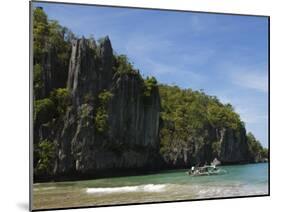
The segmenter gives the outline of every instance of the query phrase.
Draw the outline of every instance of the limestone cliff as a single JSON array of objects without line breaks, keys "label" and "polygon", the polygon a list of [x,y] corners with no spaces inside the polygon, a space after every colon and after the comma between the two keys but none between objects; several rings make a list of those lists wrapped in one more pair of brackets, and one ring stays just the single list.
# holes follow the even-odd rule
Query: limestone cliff
[{"label": "limestone cliff", "polygon": [[[68,75],[67,87],[71,93],[72,105],[68,110],[63,122],[63,128],[56,139],[57,152],[57,156],[55,168],[55,174],[64,174],[76,172],[91,174],[102,170],[136,168],[150,168],[157,165],[158,155],[159,139],[158,135],[159,129],[159,123],[160,99],[157,88],[153,89],[149,97],[143,96],[144,88],[144,82],[138,73],[118,74],[113,72],[113,68],[114,56],[109,38],[105,37],[97,47],[95,41],[82,38],[73,42]],[[109,94],[105,102],[102,98],[104,94]]]},{"label": "limestone cliff", "polygon": [[[48,105],[48,97],[55,88],[66,88],[70,95],[70,104],[58,115],[58,111],[52,109],[56,99],[51,102],[48,110],[37,112],[34,123],[34,141],[35,147],[42,141],[51,141],[54,145],[54,153],[49,161],[53,160],[48,173],[36,174],[35,179],[39,176],[80,176],[87,175],[91,176],[108,171],[112,174],[124,170],[152,170],[166,168],[181,168],[212,161],[215,157],[224,163],[242,163],[251,161],[245,127],[234,129],[227,127],[214,127],[209,124],[199,123],[205,126],[193,135],[193,129],[188,127],[193,121],[180,123],[181,115],[177,119],[179,125],[163,119],[163,106],[167,113],[179,112],[171,106],[176,99],[161,102],[166,97],[160,94],[158,85],[148,85],[139,73],[130,66],[121,66],[118,61],[118,56],[114,55],[109,36],[97,42],[93,39],[82,38],[71,41],[71,54],[67,53],[69,60],[68,71],[64,66],[55,66],[59,64],[55,51],[55,47],[51,47],[44,56],[42,76],[44,86],[41,95],[37,101],[39,110],[42,104]],[[38,157],[34,159],[35,168],[43,160]],[[182,108],[184,112],[182,116],[186,115],[189,103]],[[162,129],[166,133],[163,138],[159,135]],[[159,148],[166,144],[164,151]],[[203,104],[198,107],[205,107]],[[58,71],[59,67],[63,69]]]},{"label": "limestone cliff", "polygon": [[221,134],[219,139],[220,141],[220,149],[218,153],[218,158],[225,164],[246,163],[250,161],[250,155],[249,148],[246,135],[246,131],[245,128],[243,128],[238,130],[228,129],[222,129],[220,134]]},{"label": "limestone cliff", "polygon": [[251,155],[245,127],[239,116],[230,104],[223,104],[215,97],[206,95],[203,91],[194,91],[190,89],[182,89],[176,86],[159,85],[162,109],[161,113],[162,123],[160,130],[160,152],[167,166],[171,168],[175,167],[180,168],[188,167],[196,165],[203,165],[211,162],[216,158],[224,164],[235,164],[251,162]]},{"label": "limestone cliff", "polygon": [[197,165],[201,166],[205,164],[210,164],[216,157],[223,165],[229,164],[233,164],[248,163],[252,161],[248,143],[246,136],[245,128],[237,130],[222,128],[224,129],[207,128],[203,134],[203,137],[199,137],[197,141],[193,142],[186,141],[177,139],[176,136],[171,139],[172,144],[167,150],[160,152],[164,158],[166,166],[170,168],[183,168],[192,166]]}]

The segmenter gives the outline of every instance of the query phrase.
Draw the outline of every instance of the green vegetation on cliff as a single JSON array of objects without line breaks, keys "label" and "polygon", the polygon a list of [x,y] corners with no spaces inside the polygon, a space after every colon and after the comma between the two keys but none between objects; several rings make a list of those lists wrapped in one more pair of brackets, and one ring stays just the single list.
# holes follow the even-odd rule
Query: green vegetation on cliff
[{"label": "green vegetation on cliff", "polygon": [[95,126],[99,133],[100,132],[104,132],[108,127],[107,120],[108,122],[107,106],[110,99],[112,98],[113,94],[109,91],[104,90],[98,95],[98,99],[99,105],[96,112],[95,119]]},{"label": "green vegetation on cliff", "polygon": [[[74,38],[74,34],[68,29],[59,25],[57,21],[52,21],[48,20],[47,16],[42,8],[36,8],[33,12],[33,50],[34,56],[33,60],[34,64],[33,72],[34,80],[34,96],[38,99],[47,97],[53,88],[65,87],[67,76],[67,68],[68,68],[70,52],[71,48],[70,41]],[[47,71],[49,72],[47,75]]]},{"label": "green vegetation on cliff", "polygon": [[50,95],[50,99],[54,102],[58,116],[64,115],[67,109],[67,107],[71,105],[70,93],[67,88],[58,88],[53,90]]},{"label": "green vegetation on cliff", "polygon": [[144,81],[144,96],[150,96],[153,88],[157,87],[157,81],[155,77],[147,77]]},{"label": "green vegetation on cliff", "polygon": [[42,8],[37,8],[33,10],[33,62],[34,64],[33,69],[34,115],[34,129],[35,133],[34,138],[34,161],[35,173],[40,174],[50,174],[51,172],[50,164],[54,162],[55,152],[55,146],[52,140],[44,139],[38,135],[45,131],[42,129],[48,129],[51,131],[58,126],[55,125],[64,115],[68,106],[70,105],[69,93],[66,87],[67,72],[71,46],[69,41],[75,37],[72,32],[66,28],[59,25],[57,21],[50,21]]},{"label": "green vegetation on cliff", "polygon": [[268,150],[267,148],[263,148],[261,144],[250,131],[248,134],[247,132],[247,139],[249,144],[250,150],[252,157],[252,161],[253,159],[256,163],[257,162],[261,161],[265,159],[268,159]]},{"label": "green vegetation on cliff", "polygon": [[220,152],[222,147],[223,137],[221,133],[227,130],[231,130],[235,132],[239,132],[244,129],[244,124],[238,115],[230,104],[223,104],[214,96],[210,96],[201,91],[194,91],[191,89],[182,89],[176,86],[161,85],[159,86],[162,108],[161,117],[163,124],[163,126],[160,131],[160,151],[166,161],[169,161],[175,164],[195,164],[208,162],[216,157],[220,157]]},{"label": "green vegetation on cliff", "polygon": [[34,150],[34,154],[36,158],[39,158],[34,170],[35,174],[40,174],[38,175],[47,174],[52,174],[52,171],[54,167],[55,152],[55,148],[54,143],[49,141],[45,139],[45,140],[40,141]]},{"label": "green vegetation on cliff", "polygon": [[131,75],[129,74],[135,75],[139,75],[139,73],[138,71],[134,69],[132,64],[129,60],[127,56],[123,54],[119,55],[115,54],[117,55],[114,55],[114,60],[113,71],[114,71],[116,75],[120,76],[121,75]]}]

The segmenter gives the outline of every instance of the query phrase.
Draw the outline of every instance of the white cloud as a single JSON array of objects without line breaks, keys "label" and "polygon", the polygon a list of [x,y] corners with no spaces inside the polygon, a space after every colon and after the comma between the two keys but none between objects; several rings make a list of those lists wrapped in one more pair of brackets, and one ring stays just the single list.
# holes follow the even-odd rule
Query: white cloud
[{"label": "white cloud", "polygon": [[164,79],[166,83],[173,83],[168,81],[174,78],[183,81],[185,80],[189,86],[192,84],[202,84],[206,77],[200,74],[196,69],[190,70],[191,65],[198,62],[207,61],[213,53],[212,51],[200,51],[198,50],[192,54],[192,52],[181,55],[178,51],[181,51],[175,46],[174,41],[163,38],[160,36],[161,38],[153,36],[147,36],[138,33],[130,36],[130,39],[126,42],[125,47],[126,54],[130,56],[134,63],[137,68],[141,68],[137,65],[141,66],[142,73],[148,73],[157,77]]},{"label": "white cloud", "polygon": [[268,81],[267,74],[265,74],[259,71],[257,72],[253,72],[249,70],[246,70],[242,71],[241,73],[241,71],[234,74],[233,75],[232,81],[233,83],[243,87],[253,89],[262,92],[268,92]]},{"label": "white cloud", "polygon": [[221,67],[221,71],[218,73],[229,79],[232,84],[240,86],[241,88],[254,90],[256,91],[265,93],[268,92],[268,71],[267,66],[263,64],[247,65],[236,65],[232,63],[224,63]]},{"label": "white cloud", "polygon": [[129,39],[126,43],[125,48],[126,52],[130,54],[131,55],[142,56],[154,53],[156,53],[161,54],[158,52],[167,52],[173,46],[172,41],[167,40],[165,39],[161,39],[154,36],[148,36],[144,34],[140,33],[136,32],[138,33],[132,33],[129,38]]},{"label": "white cloud", "polygon": [[195,71],[190,71],[189,69],[182,67],[182,65],[181,64],[167,63],[163,63],[154,61],[148,58],[143,58],[143,62],[146,66],[151,67],[151,70],[149,70],[152,74],[161,75],[169,74],[169,75],[173,74],[175,76],[183,77],[189,79],[189,81],[192,81],[201,82],[206,79],[205,78],[204,76],[200,74]]}]

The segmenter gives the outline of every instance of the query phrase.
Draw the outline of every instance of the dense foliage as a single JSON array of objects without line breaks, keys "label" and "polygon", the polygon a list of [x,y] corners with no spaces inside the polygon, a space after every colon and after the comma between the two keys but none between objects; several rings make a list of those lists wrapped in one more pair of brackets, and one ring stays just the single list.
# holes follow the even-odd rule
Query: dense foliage
[{"label": "dense foliage", "polygon": [[[161,146],[160,151],[166,161],[176,164],[200,164],[219,156],[221,147],[221,134],[226,130],[231,130],[235,132],[239,132],[244,128],[244,124],[234,109],[231,104],[223,104],[214,96],[207,95],[202,91],[194,91],[190,89],[181,89],[176,86],[161,85],[159,86],[162,108],[161,117],[163,124],[160,133]],[[263,150],[262,146],[255,140],[251,139],[248,144],[252,150],[251,153],[255,158],[257,154],[261,155],[255,149]],[[257,161],[266,156],[264,153],[262,157],[258,157]]]}]

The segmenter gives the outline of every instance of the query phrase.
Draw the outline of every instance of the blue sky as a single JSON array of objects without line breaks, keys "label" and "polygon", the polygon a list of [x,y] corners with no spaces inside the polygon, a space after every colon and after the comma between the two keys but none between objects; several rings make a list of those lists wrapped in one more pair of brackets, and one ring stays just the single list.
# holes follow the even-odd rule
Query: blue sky
[{"label": "blue sky", "polygon": [[262,17],[225,15],[198,13],[133,9],[59,4],[37,3],[33,6],[42,6],[50,19],[58,20],[60,24],[69,28],[78,36],[93,36],[97,39],[106,35],[110,37],[114,50],[119,54],[126,54],[135,67],[139,69],[144,76],[155,76],[160,83],[175,84],[183,88],[202,89],[208,94],[217,96],[224,103],[231,103],[239,114],[246,125],[247,131],[251,131],[264,146],[268,147],[268,102],[268,55],[267,51],[268,45],[268,33],[267,18]]}]

